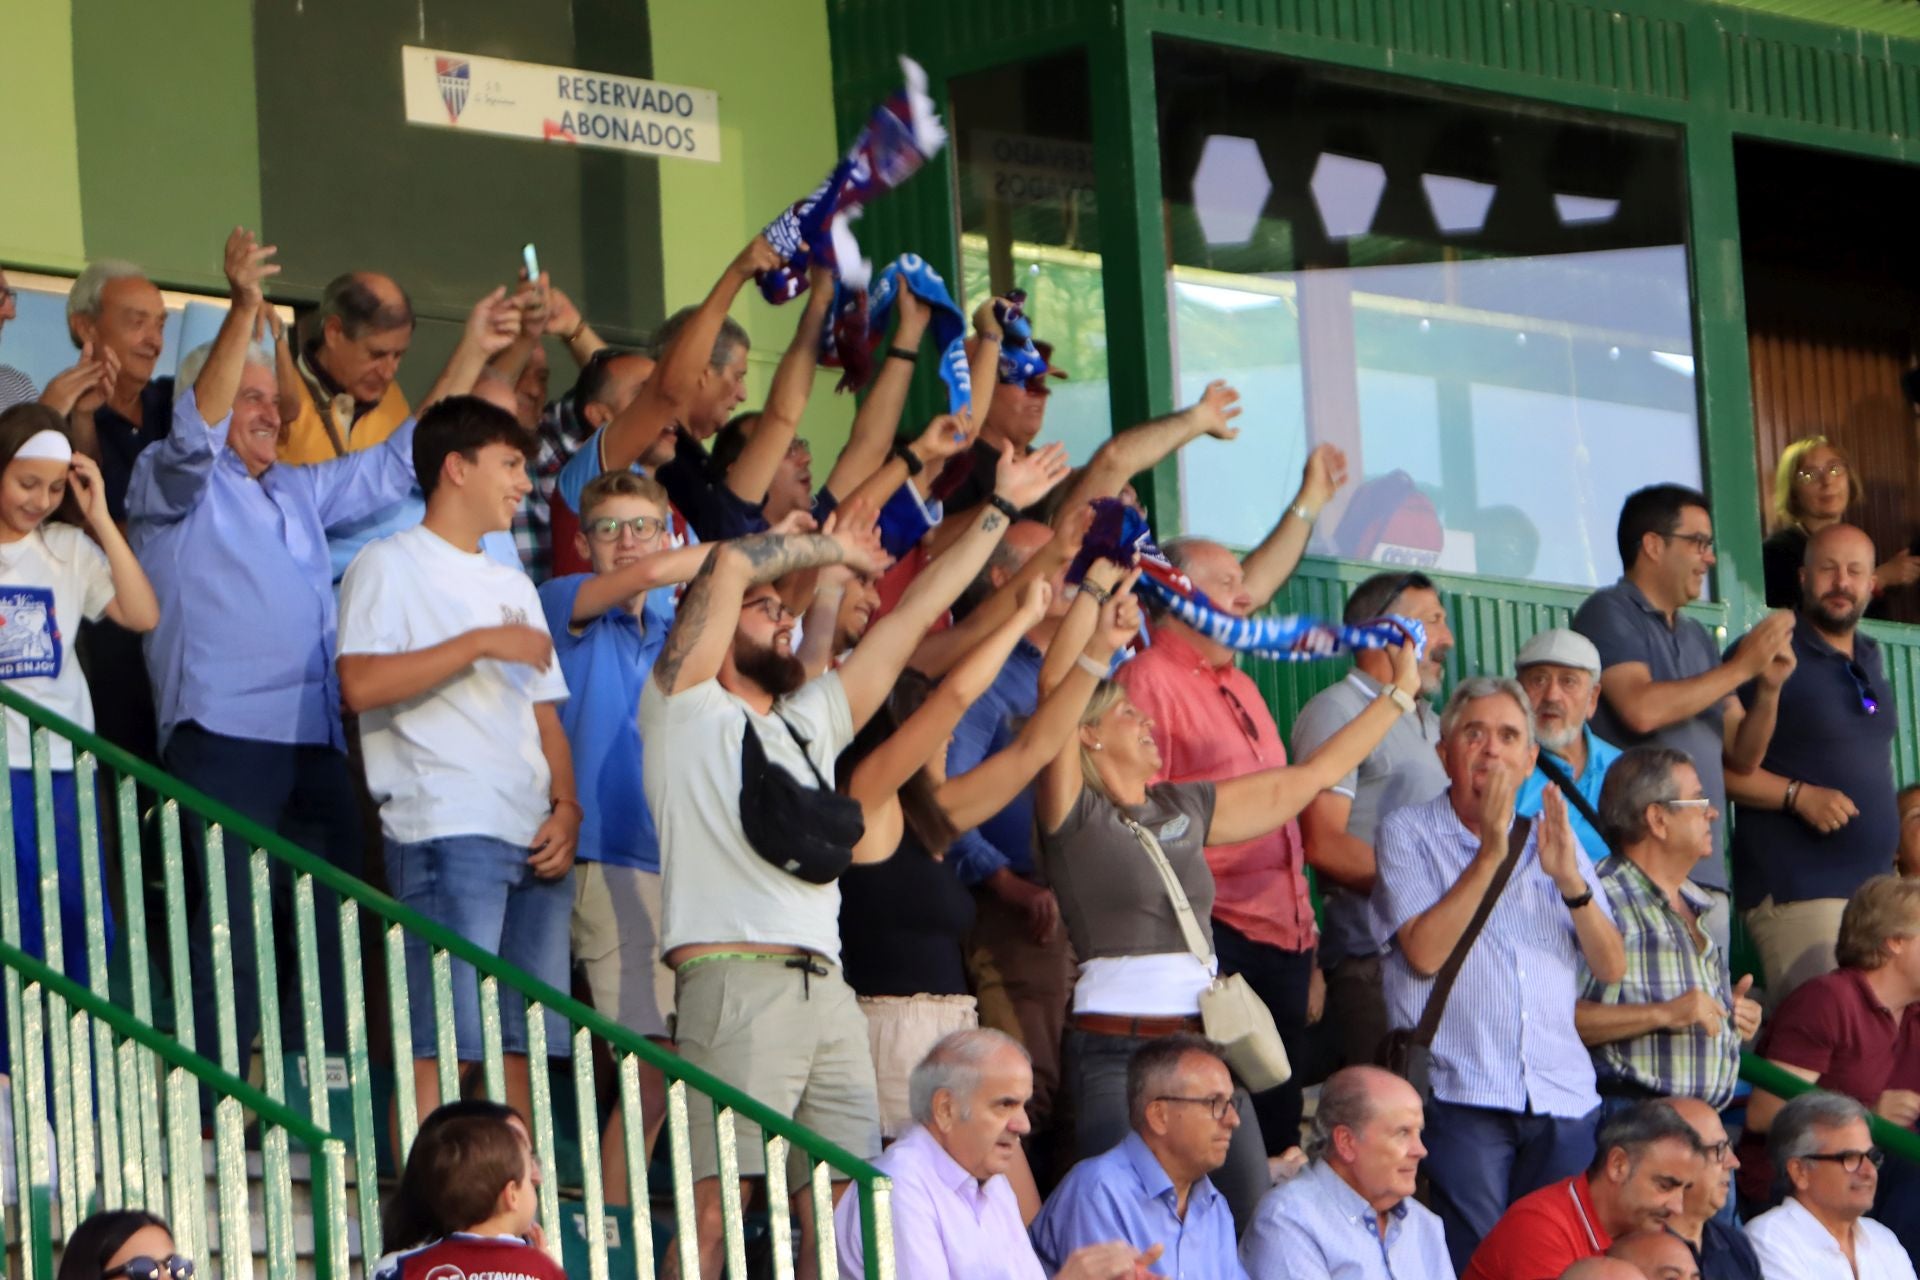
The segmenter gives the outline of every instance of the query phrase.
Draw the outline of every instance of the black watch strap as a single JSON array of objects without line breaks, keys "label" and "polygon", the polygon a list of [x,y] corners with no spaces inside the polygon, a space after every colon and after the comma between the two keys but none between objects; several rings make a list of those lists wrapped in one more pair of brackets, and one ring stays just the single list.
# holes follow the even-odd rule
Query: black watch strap
[{"label": "black watch strap", "polygon": [[917,476],[924,470],[925,464],[910,448],[903,444],[896,442],[892,450],[892,455],[904,463],[909,477]]},{"label": "black watch strap", "polygon": [[918,351],[894,345],[889,345],[887,352],[888,358],[903,360],[908,363],[917,363]]},{"label": "black watch strap", "polygon": [[1011,521],[1017,521],[1021,518],[1020,511],[1009,501],[996,493],[989,496],[988,500],[989,505],[1003,514]]}]

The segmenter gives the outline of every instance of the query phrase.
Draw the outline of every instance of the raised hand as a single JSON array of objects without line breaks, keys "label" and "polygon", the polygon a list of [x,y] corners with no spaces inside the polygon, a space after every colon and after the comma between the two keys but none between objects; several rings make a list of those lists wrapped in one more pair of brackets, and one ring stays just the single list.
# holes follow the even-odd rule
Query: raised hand
[{"label": "raised hand", "polygon": [[1200,400],[1184,411],[1204,434],[1229,441],[1238,437],[1239,429],[1230,424],[1240,414],[1239,393],[1224,380],[1214,380],[1208,384]]},{"label": "raised hand", "polygon": [[1422,680],[1418,647],[1410,640],[1405,640],[1391,651],[1394,686],[1411,696],[1420,694]]},{"label": "raised hand", "polygon": [[1518,782],[1513,770],[1502,763],[1496,762],[1490,766],[1486,788],[1481,798],[1479,818],[1482,852],[1497,847],[1504,856],[1506,839],[1514,819],[1514,805]]},{"label": "raised hand", "polygon": [[963,452],[973,444],[976,432],[974,422],[970,412],[957,415],[945,414],[933,418],[919,437],[908,448],[926,464],[942,462]]},{"label": "raised hand", "polygon": [[859,573],[875,576],[885,572],[893,560],[884,549],[876,522],[877,513],[870,503],[859,501],[846,504],[830,515],[820,531],[842,549],[841,562]]},{"label": "raised hand", "polygon": [[547,330],[550,289],[548,273],[542,271],[536,280],[528,282],[523,267],[519,273],[521,284],[512,297],[521,314],[520,333],[543,334]]},{"label": "raised hand", "polygon": [[1588,886],[1581,873],[1580,860],[1584,855],[1572,830],[1566,802],[1558,787],[1551,787],[1543,794],[1541,811],[1536,820],[1538,834],[1537,849],[1541,869],[1552,878],[1564,898],[1576,898],[1587,891]]},{"label": "raised hand", "polygon": [[1011,299],[1004,297],[990,297],[975,310],[972,320],[975,331],[983,337],[1002,338],[1005,333],[1000,317],[1002,307],[1011,308],[1016,305]]},{"label": "raised hand", "polygon": [[1011,442],[1002,442],[1000,460],[996,467],[995,494],[1016,508],[1022,510],[1036,502],[1065,478],[1071,470],[1064,445],[1057,442],[1021,457],[1015,455]]},{"label": "raised hand", "polygon": [[95,358],[91,341],[83,342],[79,359],[74,365],[54,376],[39,397],[39,403],[47,406],[64,416],[71,413],[84,395],[91,391],[103,396],[111,390],[111,383],[104,380],[107,368],[105,357]]},{"label": "raised hand", "polygon": [[1130,571],[1113,586],[1106,601],[1102,604],[1094,633],[1087,647],[1092,656],[1104,662],[1138,636],[1142,618],[1140,606],[1133,589],[1142,571],[1137,567]]},{"label": "raised hand", "polygon": [[68,489],[80,514],[88,524],[97,524],[103,520],[110,520],[104,493],[104,484],[97,463],[90,456],[76,451],[69,462]]},{"label": "raised hand", "polygon": [[1300,491],[1300,502],[1316,513],[1322,509],[1348,478],[1348,462],[1344,451],[1329,443],[1322,443],[1311,451],[1305,464]]},{"label": "raised hand", "polygon": [[1052,586],[1045,578],[1031,580],[1023,585],[1017,599],[1016,618],[1021,622],[1023,631],[1029,630],[1045,616],[1052,600]]},{"label": "raised hand", "polygon": [[1751,678],[1761,676],[1775,660],[1781,649],[1789,645],[1796,615],[1786,610],[1779,610],[1772,613],[1751,629],[1739,642],[1734,656]]},{"label": "raised hand", "polygon": [[230,287],[230,297],[235,305],[258,307],[264,298],[262,281],[281,272],[281,266],[268,260],[277,252],[277,247],[259,245],[254,233],[237,226],[227,238],[223,258],[223,268]]},{"label": "raised hand", "polygon": [[1069,562],[1079,553],[1096,511],[1091,503],[1081,503],[1071,507],[1064,507],[1055,514],[1052,526],[1054,533],[1050,548],[1065,562]]},{"label": "raised hand", "polygon": [[488,357],[507,349],[521,331],[522,310],[517,297],[508,297],[504,287],[498,287],[478,301],[470,312],[463,329],[462,340]]},{"label": "raised hand", "polygon": [[777,268],[785,261],[763,235],[757,234],[739,253],[730,265],[729,271],[743,278],[750,278]]}]

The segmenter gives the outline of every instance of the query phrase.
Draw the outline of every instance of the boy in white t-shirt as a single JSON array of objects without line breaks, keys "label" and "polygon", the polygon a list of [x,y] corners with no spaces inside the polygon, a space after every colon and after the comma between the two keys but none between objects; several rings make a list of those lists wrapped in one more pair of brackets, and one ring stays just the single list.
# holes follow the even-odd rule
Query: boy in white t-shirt
[{"label": "boy in white t-shirt", "polygon": [[[70,648],[81,619],[108,618],[136,633],[152,630],[160,616],[152,587],[109,513],[102,479],[93,459],[73,451],[60,413],[31,402],[0,412],[0,679],[12,691],[91,732],[94,720],[87,681]],[[60,912],[59,947],[67,974],[88,981],[85,910],[72,749],[64,738],[49,742]],[[5,711],[22,946],[35,957],[47,955],[40,909],[38,844],[29,721],[11,707]],[[66,502],[93,533],[99,545],[74,524],[48,520]],[[111,916],[102,921],[111,947]],[[5,1047],[0,1043],[0,1071],[5,1067]]]},{"label": "boy in white t-shirt", "polygon": [[[487,557],[479,548],[485,533],[506,529],[530,486],[526,465],[534,442],[509,413],[473,397],[452,397],[423,413],[416,429],[413,462],[428,505],[422,525],[370,543],[349,566],[341,584],[338,670],[343,702],[361,717],[362,747],[370,791],[381,812],[389,889],[400,901],[561,991],[568,988],[571,870],[581,817],[568,744],[555,704],[568,696],[532,579]],[[439,1103],[428,947],[410,937],[407,948],[416,1090],[422,1116]],[[525,1005],[510,994],[500,1002],[509,1106],[529,1107]],[[480,1015],[476,974],[456,961],[453,990],[457,1053],[464,1064],[480,1058]],[[549,1053],[565,1055],[569,1046],[562,1025],[549,1021]]]}]

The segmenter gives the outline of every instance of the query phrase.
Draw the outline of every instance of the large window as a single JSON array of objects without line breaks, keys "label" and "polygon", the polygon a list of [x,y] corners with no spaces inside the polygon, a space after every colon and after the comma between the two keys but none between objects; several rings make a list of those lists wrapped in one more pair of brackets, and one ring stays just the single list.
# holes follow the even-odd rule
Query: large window
[{"label": "large window", "polygon": [[1053,383],[1041,439],[1065,441],[1076,463],[1084,461],[1111,433],[1098,209],[1095,192],[1087,64],[1084,55],[1075,53],[956,78],[950,87],[960,225],[963,304],[969,312],[988,297],[1023,289],[1037,338],[1053,345],[1052,363],[1070,376]]},{"label": "large window", "polygon": [[1681,162],[1677,135],[1487,100],[1419,96],[1324,70],[1182,42],[1163,42],[1156,53],[1175,359],[1183,401],[1216,376],[1231,379],[1243,393],[1243,432],[1236,442],[1201,441],[1181,454],[1185,528],[1241,546],[1256,543],[1278,518],[1309,448],[1330,441],[1346,450],[1353,479],[1322,519],[1313,548],[1319,554],[1587,586],[1611,582],[1621,571],[1613,534],[1621,498],[1644,483],[1701,483]]}]

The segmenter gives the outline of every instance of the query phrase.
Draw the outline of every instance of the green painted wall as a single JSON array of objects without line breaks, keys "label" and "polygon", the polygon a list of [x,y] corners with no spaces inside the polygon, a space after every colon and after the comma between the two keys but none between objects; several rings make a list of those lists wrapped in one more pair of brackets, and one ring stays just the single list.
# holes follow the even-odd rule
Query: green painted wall
[{"label": "green painted wall", "polygon": [[[729,259],[785,205],[808,193],[826,174],[857,122],[835,129],[826,5],[795,0],[729,0],[724,7],[725,39],[715,37],[721,10],[709,0],[648,0],[658,79],[712,88],[720,94],[723,164],[662,163],[660,194],[665,290],[670,309],[700,301]],[[774,309],[755,294],[733,310],[752,336],[749,401],[757,403],[798,319],[797,303]],[[853,398],[832,393],[837,374],[822,370],[803,427],[817,458],[830,458],[844,439],[853,415]],[[816,479],[824,478],[825,462],[816,467]]]},{"label": "green painted wall", "polygon": [[10,197],[0,201],[0,263],[59,271],[76,269],[84,257],[81,223],[81,193],[74,113],[72,15],[69,0],[0,0],[0,31],[5,33],[5,73],[0,75],[0,173],[6,173]]}]

